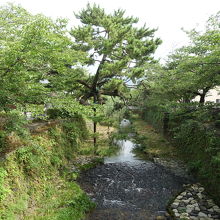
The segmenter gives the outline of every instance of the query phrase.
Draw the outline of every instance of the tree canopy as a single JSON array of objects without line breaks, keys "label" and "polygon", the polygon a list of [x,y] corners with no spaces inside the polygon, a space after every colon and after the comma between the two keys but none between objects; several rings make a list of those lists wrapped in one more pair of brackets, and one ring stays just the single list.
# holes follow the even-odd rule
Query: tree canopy
[{"label": "tree canopy", "polygon": [[190,44],[179,49],[175,53],[171,55],[167,65],[168,69],[172,70],[177,77],[175,78],[182,78],[181,82],[182,88],[187,95],[188,93],[189,99],[196,95],[200,95],[200,102],[204,103],[207,92],[211,89],[218,85],[220,81],[220,73],[219,69],[220,65],[220,26],[220,13],[215,14],[217,15],[211,17],[207,22],[206,29],[202,32],[196,31],[196,29],[186,32],[188,35],[190,40]]},{"label": "tree canopy", "polygon": [[54,21],[51,19],[39,14],[37,15],[32,15],[21,7],[10,4],[0,8],[0,65],[0,101],[1,103],[0,108],[5,108],[11,104],[38,103],[43,103],[49,92],[49,91],[45,83],[42,83],[42,80],[47,79],[49,74],[53,71],[57,71],[61,74],[64,74],[69,68],[65,64],[72,63],[79,53],[73,51],[70,47],[72,43],[68,36],[66,27],[67,23],[64,19],[58,19]]},{"label": "tree canopy", "polygon": [[190,42],[189,44],[175,50],[169,57],[165,65],[146,65],[145,72],[146,75],[139,87],[143,98],[147,96],[148,102],[153,100],[154,103],[158,102],[162,103],[166,102],[183,102],[188,103],[193,101],[196,96],[200,96],[200,103],[205,103],[205,97],[210,89],[213,89],[220,85],[220,43],[220,13],[218,13],[210,17],[206,24],[204,31],[198,31],[195,29],[189,31],[185,31],[189,38]]},{"label": "tree canopy", "polygon": [[139,28],[137,24],[139,19],[125,16],[125,11],[121,10],[116,10],[111,14],[107,14],[103,9],[96,5],[92,5],[88,4],[86,8],[79,12],[76,16],[80,21],[81,25],[72,29],[71,34],[74,38],[75,42],[74,41],[73,49],[77,51],[83,51],[87,53],[88,61],[87,59],[86,65],[93,66],[94,74],[87,75],[87,77],[83,79],[79,79],[78,83],[82,85],[84,89],[81,99],[81,103],[85,103],[89,98],[93,97],[95,103],[103,103],[102,95],[118,96],[123,97],[123,90],[126,90],[125,81],[131,79],[142,76],[144,72],[144,64],[147,62],[153,62],[153,58],[152,55],[162,40],[154,37],[155,29],[150,29],[145,26]]}]

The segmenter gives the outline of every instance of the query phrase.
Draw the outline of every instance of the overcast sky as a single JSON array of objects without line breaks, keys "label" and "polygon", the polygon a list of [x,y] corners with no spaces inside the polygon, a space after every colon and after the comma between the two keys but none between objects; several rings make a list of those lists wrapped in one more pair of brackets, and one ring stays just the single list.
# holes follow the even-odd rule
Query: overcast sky
[{"label": "overcast sky", "polygon": [[73,11],[76,12],[85,7],[88,2],[98,4],[109,12],[113,11],[115,9],[121,8],[126,10],[127,15],[132,15],[139,18],[141,24],[146,23],[148,27],[155,28],[159,28],[156,35],[162,39],[163,43],[156,52],[156,57],[166,58],[166,56],[176,48],[186,44],[187,40],[185,33],[180,29],[183,28],[188,30],[198,26],[202,26],[211,14],[216,14],[220,9],[220,0],[133,0],[81,0],[15,0],[11,1],[5,0],[0,0],[0,6],[8,2],[13,2],[21,5],[29,11],[33,13],[42,13],[53,18],[58,17],[65,17],[69,19],[73,25],[77,23],[74,19]]}]

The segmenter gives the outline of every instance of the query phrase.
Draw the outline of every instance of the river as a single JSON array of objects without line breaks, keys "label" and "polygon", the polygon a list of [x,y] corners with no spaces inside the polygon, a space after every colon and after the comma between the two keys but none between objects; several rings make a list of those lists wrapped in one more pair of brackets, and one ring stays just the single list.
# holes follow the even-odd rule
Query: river
[{"label": "river", "polygon": [[183,184],[189,183],[189,179],[175,174],[175,172],[149,160],[142,159],[136,156],[133,152],[135,145],[132,139],[116,141],[120,148],[117,154],[113,156],[105,158],[104,163],[82,174],[79,180],[80,184],[97,206],[86,218],[86,220],[141,220],[154,219],[158,216],[164,216],[164,219],[173,219],[170,217],[165,217],[167,204],[173,197],[183,189]]}]

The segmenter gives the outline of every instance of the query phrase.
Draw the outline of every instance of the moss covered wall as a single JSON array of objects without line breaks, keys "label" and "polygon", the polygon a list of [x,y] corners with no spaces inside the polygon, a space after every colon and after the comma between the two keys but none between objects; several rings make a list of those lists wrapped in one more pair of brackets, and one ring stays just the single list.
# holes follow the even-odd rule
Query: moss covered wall
[{"label": "moss covered wall", "polygon": [[[220,129],[216,126],[220,118],[219,110],[214,108],[211,106],[207,106],[177,105],[176,108],[172,107],[170,108],[168,128],[169,128],[168,137],[181,157],[186,163],[189,169],[206,188],[215,200],[217,204],[220,204],[220,133]],[[164,109],[158,106],[155,106],[151,108],[149,107],[142,113],[144,120],[153,125],[159,131],[163,130]]]},{"label": "moss covered wall", "polygon": [[86,139],[87,133],[84,121],[80,116],[73,119],[56,123],[51,123],[44,128],[30,134],[26,125],[26,129],[23,123],[14,124],[8,120],[0,130],[1,134],[0,139],[2,156],[0,160],[0,219],[58,219],[68,220],[81,219],[84,215],[93,205],[75,181],[75,175],[71,173],[69,168],[71,163],[77,155],[77,149],[80,145],[82,140]]}]

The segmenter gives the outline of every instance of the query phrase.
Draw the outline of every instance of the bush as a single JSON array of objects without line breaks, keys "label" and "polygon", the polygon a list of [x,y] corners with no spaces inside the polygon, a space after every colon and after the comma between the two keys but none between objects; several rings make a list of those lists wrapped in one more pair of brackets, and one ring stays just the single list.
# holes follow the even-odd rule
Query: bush
[{"label": "bush", "polygon": [[28,137],[29,132],[27,126],[26,128],[27,121],[26,121],[24,116],[22,116],[20,112],[16,111],[12,111],[10,112],[2,114],[0,116],[3,122],[1,125],[0,132],[0,152],[1,152],[5,153],[10,152],[23,144],[23,140],[21,139],[27,139]]},{"label": "bush", "polygon": [[28,132],[25,126],[28,123],[24,116],[20,113],[22,112],[15,111],[12,111],[5,114],[0,114],[2,115],[0,116],[5,118],[5,121],[2,129],[7,133],[15,132],[20,136],[25,136],[29,133]]},{"label": "bush", "polygon": [[9,191],[10,190],[5,187],[7,186],[4,186],[4,180],[7,175],[7,173],[5,169],[1,167],[0,168],[0,201],[4,200],[6,197]]},{"label": "bush", "polygon": [[[216,127],[220,127],[220,125],[218,109],[213,108],[213,104],[208,104],[203,106],[196,103],[191,104],[176,104],[169,108],[169,133],[170,137],[173,141],[175,146],[177,146],[179,151],[181,155],[188,165],[189,168],[200,180],[209,190],[218,203],[220,203],[220,198],[216,195],[220,195],[220,137],[215,130],[213,123]],[[155,128],[159,127],[161,131],[163,127],[163,113],[162,108],[158,106],[146,108],[150,111],[144,113],[146,120],[152,124]]]},{"label": "bush", "polygon": [[0,151],[3,151],[1,150],[5,147],[6,139],[5,141],[6,133],[5,131],[1,131],[0,129]]},{"label": "bush", "polygon": [[59,109],[53,108],[55,109],[48,109],[46,112],[47,115],[49,119],[53,119],[64,118],[71,118],[71,115],[67,110],[63,109]]},{"label": "bush", "polygon": [[215,123],[214,123],[216,128],[220,128],[220,120],[216,120]]}]

